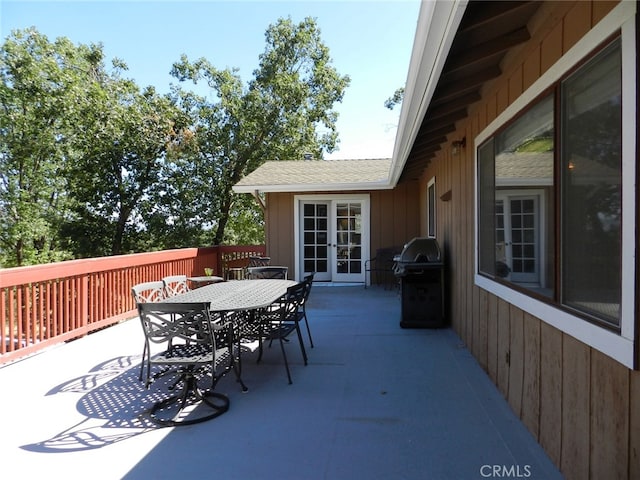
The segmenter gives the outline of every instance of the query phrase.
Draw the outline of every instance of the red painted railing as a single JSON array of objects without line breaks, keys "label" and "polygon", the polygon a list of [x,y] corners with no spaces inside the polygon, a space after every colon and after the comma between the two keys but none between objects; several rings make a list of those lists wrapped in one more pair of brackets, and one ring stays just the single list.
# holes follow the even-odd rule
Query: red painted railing
[{"label": "red painted railing", "polygon": [[0,269],[0,364],[25,356],[52,345],[79,337],[136,315],[135,305],[131,293],[132,286],[138,283],[156,280],[168,275],[183,274],[190,276],[204,275],[204,268],[210,268],[218,275],[225,277],[228,262],[253,255],[265,256],[265,246],[215,246],[206,248],[194,248],[70,261],[34,266]]}]

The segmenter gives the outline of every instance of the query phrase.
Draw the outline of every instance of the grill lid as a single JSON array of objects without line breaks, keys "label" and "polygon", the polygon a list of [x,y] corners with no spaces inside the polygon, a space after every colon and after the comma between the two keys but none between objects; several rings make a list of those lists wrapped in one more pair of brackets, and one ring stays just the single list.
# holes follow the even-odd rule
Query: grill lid
[{"label": "grill lid", "polygon": [[396,276],[414,275],[422,272],[426,269],[442,266],[442,255],[438,243],[434,238],[416,237],[406,244],[400,255],[395,257],[394,272]]},{"label": "grill lid", "polygon": [[415,237],[407,243],[396,261],[404,263],[436,263],[441,262],[441,251],[435,238]]}]

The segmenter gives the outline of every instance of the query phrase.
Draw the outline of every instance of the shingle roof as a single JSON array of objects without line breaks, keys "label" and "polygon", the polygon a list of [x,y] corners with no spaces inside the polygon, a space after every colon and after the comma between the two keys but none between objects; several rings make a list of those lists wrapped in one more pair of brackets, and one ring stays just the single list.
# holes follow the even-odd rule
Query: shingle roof
[{"label": "shingle roof", "polygon": [[553,152],[544,152],[540,153],[526,152],[518,153],[502,153],[497,156],[495,160],[495,168],[496,184],[500,186],[519,185],[552,185],[553,181]]},{"label": "shingle roof", "polygon": [[268,161],[253,172],[245,177],[233,187],[235,192],[269,191],[276,192],[308,191],[315,190],[331,191],[340,190],[357,190],[389,188],[389,171],[391,164],[391,159],[381,159],[323,160],[291,161]]}]

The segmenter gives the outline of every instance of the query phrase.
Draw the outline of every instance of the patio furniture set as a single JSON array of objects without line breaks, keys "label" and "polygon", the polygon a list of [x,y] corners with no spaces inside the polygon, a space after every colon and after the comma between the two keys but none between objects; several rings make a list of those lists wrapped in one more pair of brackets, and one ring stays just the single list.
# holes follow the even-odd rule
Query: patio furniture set
[{"label": "patio furniture set", "polygon": [[[311,348],[313,344],[306,313],[306,303],[312,286],[313,274],[298,282],[287,280],[287,267],[267,266],[248,267],[245,280],[222,281],[219,277],[200,278],[194,283],[198,288],[189,288],[189,277],[183,274],[166,277],[159,281],[142,283],[132,287],[132,294],[137,304],[145,339],[139,378],[148,388],[155,380],[172,374],[175,379],[169,388],[171,395],[153,405],[149,413],[152,420],[162,426],[190,425],[214,418],[229,410],[229,397],[214,391],[218,380],[231,371],[244,392],[248,390],[242,379],[242,352],[249,343],[258,343],[259,353],[257,361],[261,361],[264,343],[279,341],[289,384],[293,383],[284,344],[295,330],[305,365],[307,364],[307,355],[299,323],[304,320]],[[204,388],[198,385],[206,381],[208,385]],[[161,353],[151,353],[153,347]]]}]

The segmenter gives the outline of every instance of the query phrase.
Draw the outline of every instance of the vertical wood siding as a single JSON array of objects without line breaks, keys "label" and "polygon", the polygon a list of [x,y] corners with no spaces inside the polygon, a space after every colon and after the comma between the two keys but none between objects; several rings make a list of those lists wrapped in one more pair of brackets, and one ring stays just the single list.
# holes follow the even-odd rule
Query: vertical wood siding
[{"label": "vertical wood siding", "polygon": [[[456,155],[444,147],[425,171],[420,181],[419,191],[426,190],[427,182],[435,176],[438,197],[450,190],[451,201],[437,200],[437,237],[447,256],[450,317],[452,325],[516,413],[568,479],[640,478],[640,372],[630,370],[610,358],[474,285],[474,137],[514,101],[619,2],[551,2],[543,4],[530,24],[532,39],[526,44],[508,53],[503,63],[503,75],[485,89],[482,101],[472,107],[469,118],[457,125],[457,131],[450,135],[448,143],[466,137],[468,147]],[[419,198],[420,218],[426,217],[424,198]],[[424,235],[427,227],[421,223],[421,231]],[[382,206],[379,210],[383,212],[390,206]]]},{"label": "vertical wood siding", "polygon": [[[370,251],[373,256],[378,248],[404,245],[409,240],[419,235],[421,228],[420,206],[416,200],[420,195],[418,191],[419,185],[417,181],[403,183],[393,190],[379,190],[357,193],[370,194]],[[267,198],[266,227],[266,243],[267,255],[271,257],[271,263],[287,266],[291,272],[295,267],[294,210],[295,193],[268,193]],[[304,192],[309,195],[320,194],[330,196],[337,196],[343,194],[350,194],[354,192]],[[422,216],[426,218],[426,213]]]}]

